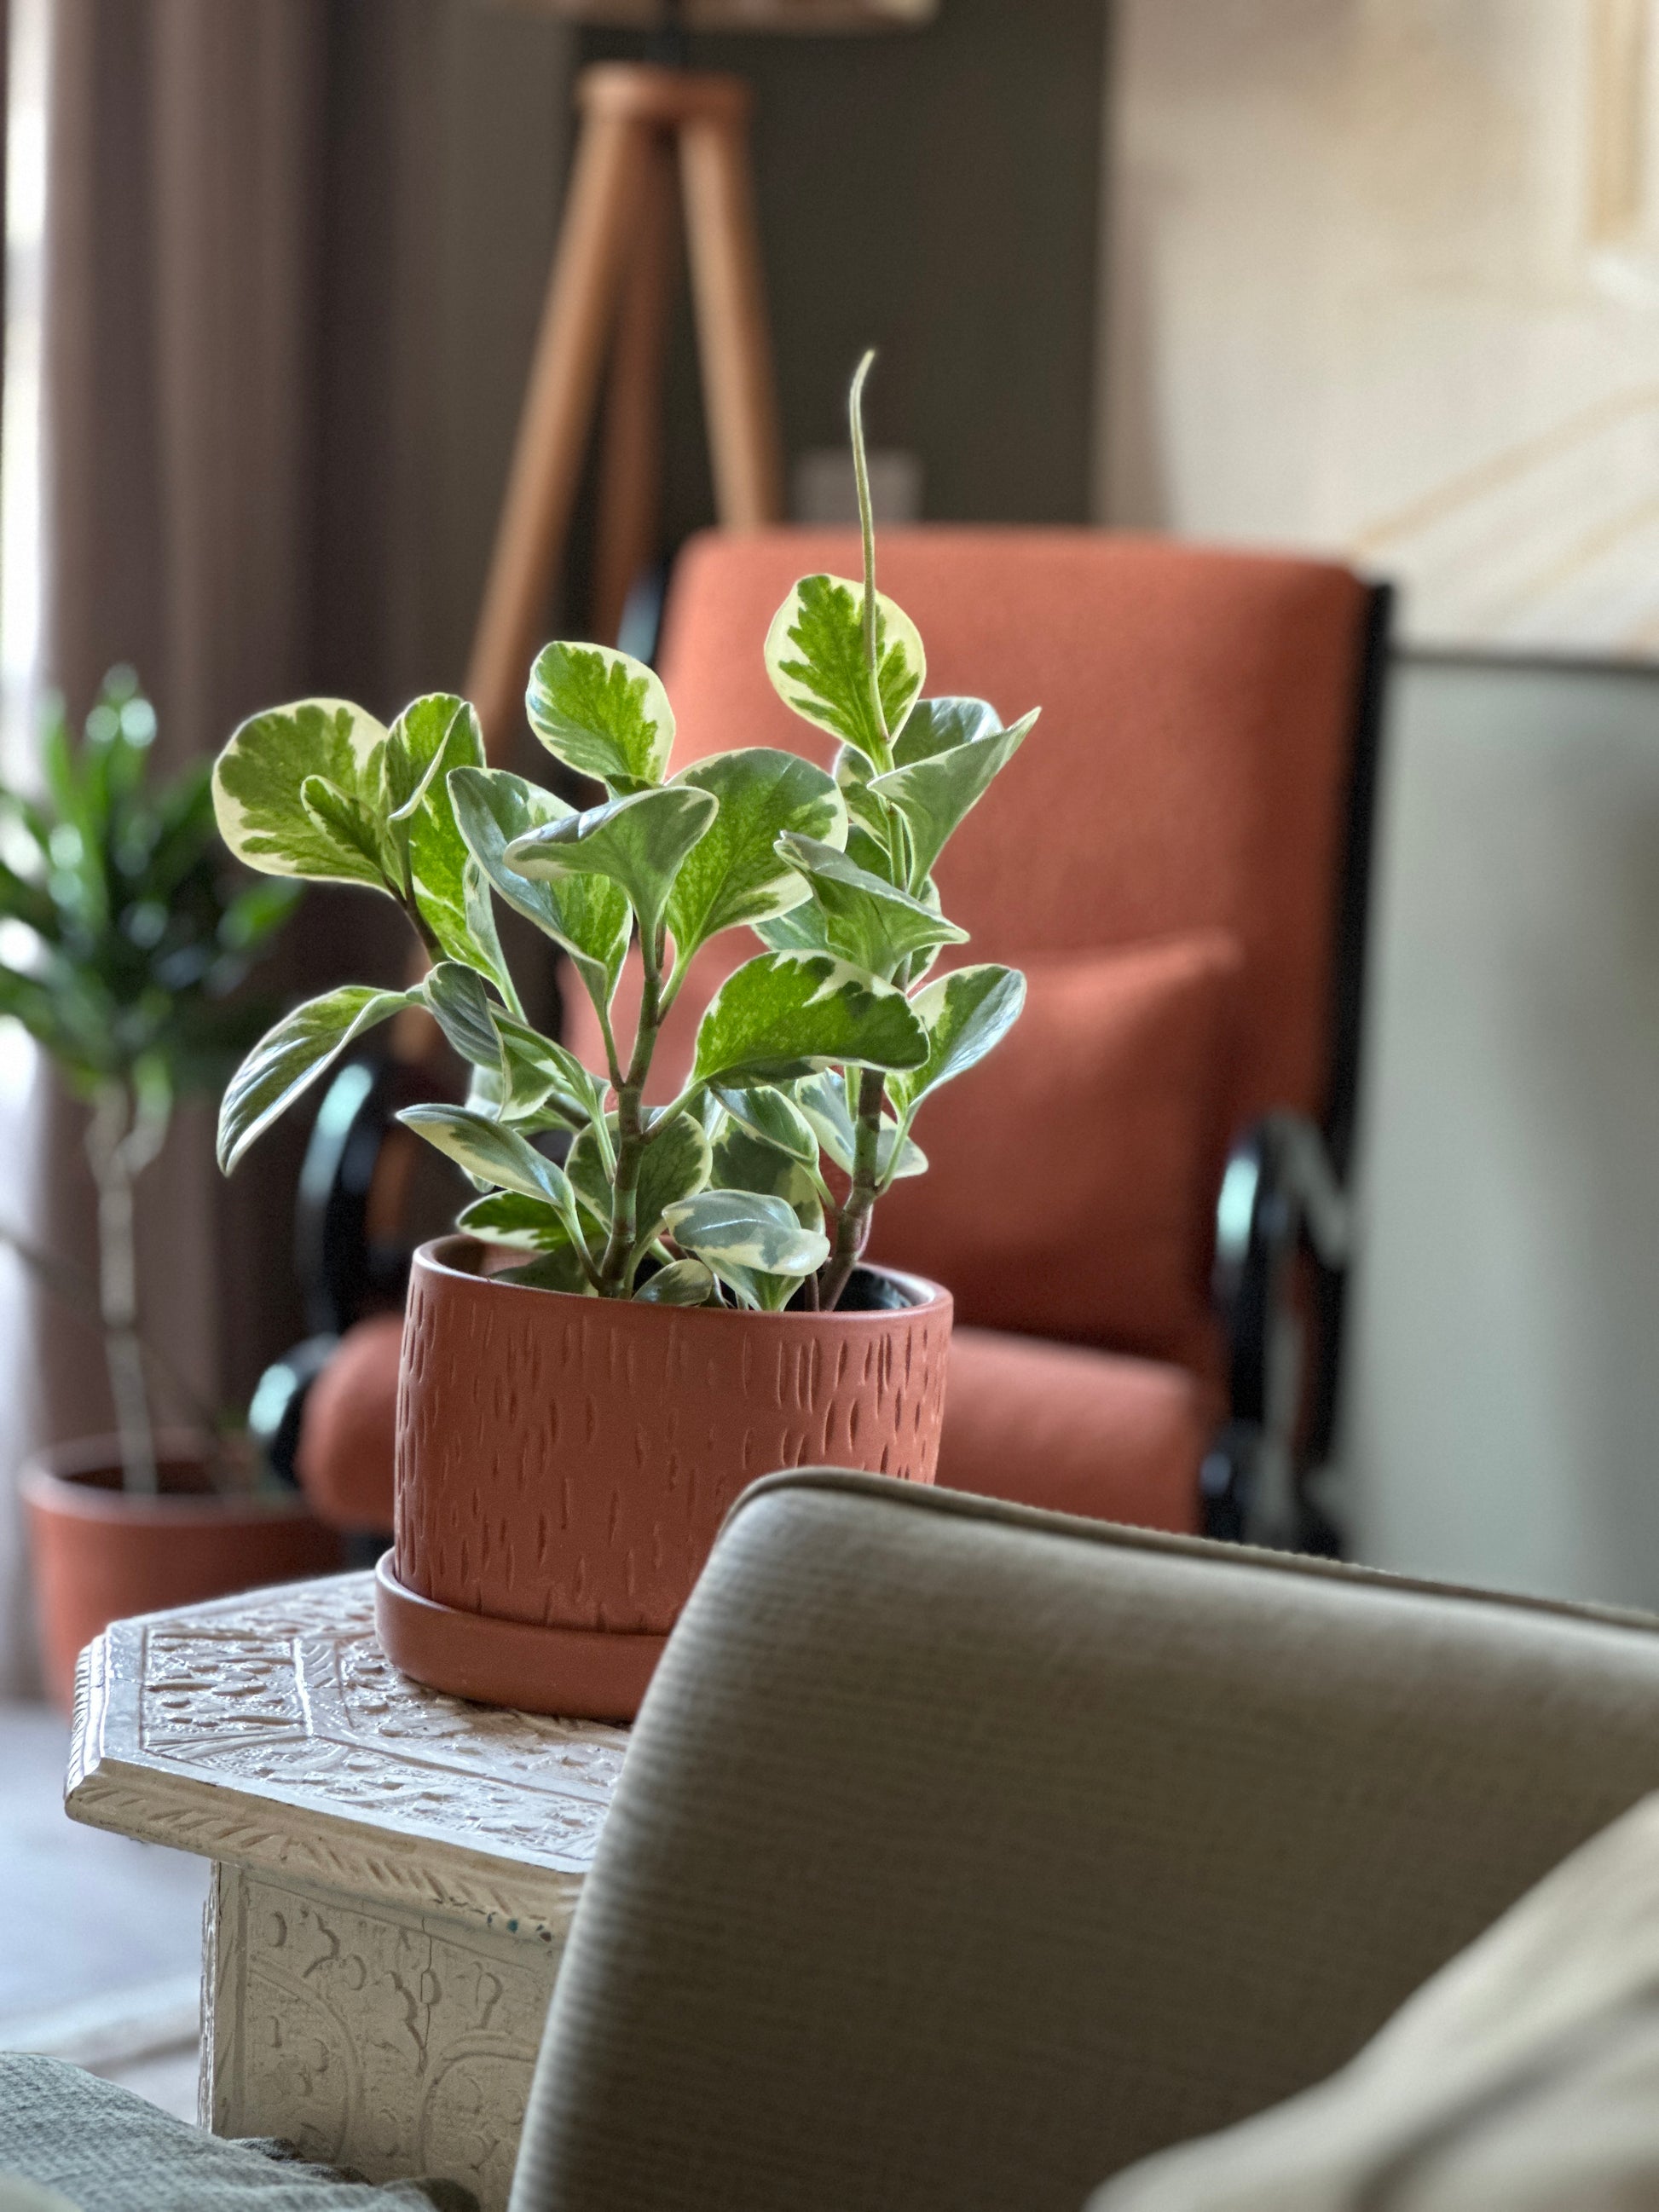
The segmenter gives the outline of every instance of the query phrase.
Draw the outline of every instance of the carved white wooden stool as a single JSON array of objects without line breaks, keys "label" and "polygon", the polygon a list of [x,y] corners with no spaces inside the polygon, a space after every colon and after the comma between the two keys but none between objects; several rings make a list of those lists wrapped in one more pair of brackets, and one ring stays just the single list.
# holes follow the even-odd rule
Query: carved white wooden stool
[{"label": "carved white wooden stool", "polygon": [[479,1708],[422,1689],[391,1668],[374,1638],[369,1574],[303,1583],[116,1624],[82,1656],[66,1802],[73,1818],[213,1859],[204,1937],[202,2118],[218,2134],[284,2136],[310,2154],[381,2180],[419,2172],[455,2179],[476,2191],[484,2212],[505,2204],[533,2063],[562,1948],[621,1766],[625,1730]]}]

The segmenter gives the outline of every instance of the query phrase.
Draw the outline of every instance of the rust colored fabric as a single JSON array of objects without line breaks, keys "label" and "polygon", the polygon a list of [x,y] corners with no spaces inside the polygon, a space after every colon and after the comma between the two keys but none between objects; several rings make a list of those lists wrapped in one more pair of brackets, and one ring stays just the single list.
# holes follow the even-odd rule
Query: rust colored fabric
[{"label": "rust colored fabric", "polygon": [[[1231,930],[1243,949],[1239,1046],[1224,1110],[1231,1127],[1280,1104],[1320,1115],[1328,1079],[1331,948],[1366,604],[1360,580],[1338,566],[1080,530],[911,528],[881,533],[878,580],[917,622],[928,652],[927,692],[982,695],[1008,718],[1039,704],[1043,717],[1023,750],[954,839],[938,871],[945,910],[973,933],[967,959],[1094,950],[1211,927]],[[763,669],[761,647],[775,609],[801,573],[859,574],[855,532],[782,530],[694,540],[676,566],[661,668],[678,717],[677,764],[738,745],[775,744],[828,761],[830,747],[776,699]],[[707,981],[753,949],[741,931],[715,943],[665,1057],[682,1054]]]},{"label": "rust colored fabric", "polygon": [[347,1531],[390,1532],[393,1524],[393,1482],[398,1388],[403,1320],[398,1314],[370,1316],[347,1332],[310,1390],[304,1403],[295,1460],[296,1471],[313,1511],[331,1527]]},{"label": "rust colored fabric", "polygon": [[938,1479],[940,1486],[1089,1517],[1182,1534],[1196,1534],[1199,1523],[1199,1471],[1218,1410],[1209,1388],[1176,1365],[961,1327],[952,1338]]},{"label": "rust colored fabric", "polygon": [[877,1206],[869,1257],[931,1276],[951,1287],[963,1321],[1170,1358],[1204,1370],[1213,1363],[1213,1327],[1207,1288],[1212,1247],[1212,1218],[1224,1142],[1219,1109],[1231,1061],[1232,998],[1242,963],[1235,939],[1210,930],[1139,948],[1024,960],[1029,993],[1024,1014],[994,1054],[925,1103],[915,1126],[930,1172],[897,1182]]}]

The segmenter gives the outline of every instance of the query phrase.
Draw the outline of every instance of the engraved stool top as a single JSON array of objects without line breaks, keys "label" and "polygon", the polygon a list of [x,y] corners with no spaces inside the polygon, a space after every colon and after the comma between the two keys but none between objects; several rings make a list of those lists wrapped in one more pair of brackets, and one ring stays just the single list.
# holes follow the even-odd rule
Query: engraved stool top
[{"label": "engraved stool top", "polygon": [[74,1819],[233,1863],[267,1869],[328,1888],[546,1940],[567,1927],[610,1805],[628,1738],[623,1728],[480,1707],[432,1692],[398,1674],[382,1655],[373,1630],[373,1575],[358,1574],[307,1582],[115,1623],[81,1657],[66,1805]]}]

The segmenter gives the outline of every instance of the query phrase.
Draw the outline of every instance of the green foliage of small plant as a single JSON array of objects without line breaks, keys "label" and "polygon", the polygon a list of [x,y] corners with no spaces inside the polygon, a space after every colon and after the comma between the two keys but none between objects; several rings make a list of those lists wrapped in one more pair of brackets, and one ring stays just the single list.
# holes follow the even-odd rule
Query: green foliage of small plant
[{"label": "green foliage of small plant", "polygon": [[[218,818],[228,844],[256,870],[368,884],[399,904],[434,963],[422,982],[401,993],[347,986],[300,1007],[259,1042],[231,1083],[222,1106],[219,1153],[225,1169],[362,1032],[408,1006],[424,1005],[473,1073],[468,1104],[415,1107],[402,1118],[466,1171],[480,1192],[459,1225],[530,1255],[514,1277],[549,1289],[688,1305],[836,1306],[859,1261],[875,1204],[896,1178],[926,1169],[911,1130],[924,1102],[994,1048],[1021,1012],[1024,977],[1003,966],[969,966],[927,980],[942,950],[967,939],[942,913],[932,872],[946,842],[1025,738],[1036,712],[1008,729],[983,701],[923,697],[926,654],[913,622],[878,592],[860,414],[867,356],[854,380],[849,410],[863,532],[863,580],[805,577],[778,611],[764,647],[769,676],[789,706],[840,744],[833,772],[772,748],[732,750],[670,775],[675,720],[664,687],[651,669],[607,647],[556,642],[537,658],[526,702],[532,729],[556,758],[605,785],[606,800],[582,812],[525,779],[487,766],[474,710],[447,694],[417,700],[387,729],[346,702],[311,700],[254,718],[234,734],[214,773]],[[536,925],[566,952],[599,1017],[608,1064],[595,1073],[526,1023],[494,928],[492,894]],[[660,1110],[643,1103],[659,1032],[702,945],[736,927],[754,931],[763,948],[729,976],[702,1017],[686,1088]],[[640,1016],[631,1039],[615,1035],[611,1006],[629,958],[641,968]],[[556,1130],[568,1140],[561,1162],[535,1140]]]},{"label": "green foliage of small plant", "polygon": [[[133,1184],[161,1150],[176,1100],[191,1094],[216,1094],[264,1023],[264,1012],[236,995],[252,963],[265,948],[301,893],[298,884],[252,881],[227,866],[216,829],[210,764],[204,760],[164,783],[151,773],[156,717],[130,667],[112,670],[76,744],[58,704],[49,710],[42,741],[43,792],[0,787],[0,1012],[19,1021],[56,1063],[70,1090],[91,1106],[86,1146],[99,1196],[100,1270],[96,1304],[105,1337],[128,1487],[153,1490],[157,1480],[138,1312],[133,1234]],[[7,1240],[60,1291],[75,1296],[74,1273],[9,1235]]]}]

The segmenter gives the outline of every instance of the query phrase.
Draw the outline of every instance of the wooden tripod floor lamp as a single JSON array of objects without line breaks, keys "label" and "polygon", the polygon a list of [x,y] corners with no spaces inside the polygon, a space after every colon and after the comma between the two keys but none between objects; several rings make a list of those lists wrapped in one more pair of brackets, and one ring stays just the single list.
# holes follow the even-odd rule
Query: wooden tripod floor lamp
[{"label": "wooden tripod floor lamp", "polygon": [[[664,364],[677,268],[677,202],[683,205],[718,524],[734,530],[758,527],[783,517],[782,454],[748,147],[750,87],[737,76],[644,62],[596,64],[578,79],[579,142],[467,678],[491,759],[502,760],[518,727],[527,673],[562,556],[608,361],[600,455],[592,634],[614,641],[629,589],[656,556],[662,467]],[[561,15],[677,32],[874,29],[921,22],[933,14],[937,0],[690,0],[678,10],[635,0],[546,0]]]}]

